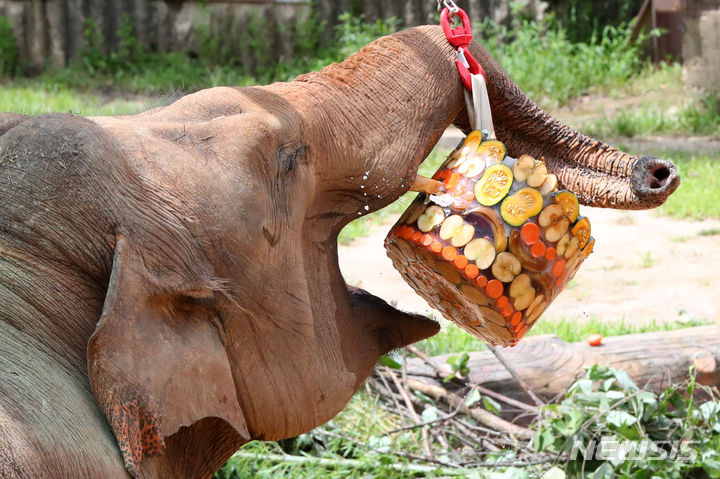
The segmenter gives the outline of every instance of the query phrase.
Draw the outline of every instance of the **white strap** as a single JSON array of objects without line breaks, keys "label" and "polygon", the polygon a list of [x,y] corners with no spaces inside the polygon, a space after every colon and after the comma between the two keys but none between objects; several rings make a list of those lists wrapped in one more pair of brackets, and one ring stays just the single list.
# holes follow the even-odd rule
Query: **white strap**
[{"label": "white strap", "polygon": [[495,133],[493,124],[489,98],[484,78],[481,74],[475,74],[471,76],[472,86],[472,93],[465,90],[465,96],[471,128],[474,130],[485,130],[490,133],[488,139],[495,139]]}]

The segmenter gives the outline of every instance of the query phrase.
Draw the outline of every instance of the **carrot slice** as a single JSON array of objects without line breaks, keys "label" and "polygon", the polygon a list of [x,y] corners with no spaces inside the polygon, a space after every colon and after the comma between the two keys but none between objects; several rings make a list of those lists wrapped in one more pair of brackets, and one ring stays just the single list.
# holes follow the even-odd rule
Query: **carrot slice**
[{"label": "carrot slice", "polygon": [[408,226],[407,226],[403,232],[402,237],[409,240],[415,232],[415,231],[412,227]]},{"label": "carrot slice", "polygon": [[458,198],[460,197],[465,193],[465,189],[459,184],[453,188],[451,192],[451,196]]},{"label": "carrot slice", "polygon": [[491,279],[487,284],[487,288],[486,290],[487,294],[490,298],[497,299],[502,296],[503,290],[503,285],[500,281],[496,279]]},{"label": "carrot slice", "polygon": [[549,261],[551,261],[555,259],[557,252],[555,247],[550,247],[546,249],[545,258]]},{"label": "carrot slice", "polygon": [[447,180],[446,180],[444,185],[447,190],[450,190],[454,188],[457,184],[460,178],[460,174],[456,173],[452,173]]},{"label": "carrot slice", "polygon": [[516,311],[511,317],[510,321],[512,326],[515,326],[520,323],[520,322],[522,318],[522,312],[518,311]]},{"label": "carrot slice", "polygon": [[448,246],[442,249],[442,255],[443,259],[444,259],[451,262],[456,258],[458,253],[456,248],[455,248],[451,246]]},{"label": "carrot slice", "polygon": [[544,243],[540,241],[538,241],[531,246],[530,251],[533,257],[538,258],[540,258],[544,256],[546,251],[546,247]]},{"label": "carrot slice", "polygon": [[528,331],[529,327],[528,325],[524,325],[518,332],[518,338],[522,338],[526,333]]},{"label": "carrot slice", "polygon": [[564,258],[560,258],[556,260],[556,261],[553,265],[552,269],[552,273],[553,277],[557,278],[558,277],[562,274],[565,268],[566,264],[566,260]]},{"label": "carrot slice", "polygon": [[488,281],[486,277],[483,275],[479,275],[475,281],[475,284],[480,287],[483,288],[488,285]]},{"label": "carrot slice", "polygon": [[506,318],[511,316],[515,311],[512,305],[508,304],[501,309],[501,314]]},{"label": "carrot slice", "polygon": [[464,275],[467,279],[472,280],[478,277],[479,273],[479,269],[476,265],[472,264],[468,264],[464,269]]},{"label": "carrot slice", "polygon": [[411,239],[415,244],[419,244],[422,236],[422,234],[420,231],[416,231],[412,236]]},{"label": "carrot slice", "polygon": [[461,270],[465,270],[468,264],[468,260],[466,256],[462,255],[457,255],[455,259],[454,260],[454,264],[457,269]]},{"label": "carrot slice", "polygon": [[531,245],[537,242],[540,238],[541,231],[538,225],[534,223],[526,223],[521,229],[520,235],[522,239],[527,245]]},{"label": "carrot slice", "polygon": [[438,241],[434,241],[430,247],[430,250],[435,253],[439,253],[442,251],[443,247],[442,243],[441,243]]},{"label": "carrot slice", "polygon": [[497,300],[497,306],[502,309],[503,308],[509,304],[509,301],[507,297],[505,296],[500,296]]},{"label": "carrot slice", "polygon": [[431,235],[427,234],[423,234],[421,237],[420,242],[421,245],[428,247],[433,243],[433,239]]}]

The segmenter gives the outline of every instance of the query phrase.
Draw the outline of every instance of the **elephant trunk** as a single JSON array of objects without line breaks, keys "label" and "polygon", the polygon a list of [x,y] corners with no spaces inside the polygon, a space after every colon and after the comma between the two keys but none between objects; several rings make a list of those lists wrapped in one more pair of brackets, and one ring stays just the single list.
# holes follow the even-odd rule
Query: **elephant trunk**
[{"label": "elephant trunk", "polygon": [[656,207],[662,204],[679,185],[680,179],[672,162],[648,156],[639,158],[621,151],[602,142],[579,133],[546,113],[514,84],[490,55],[474,43],[471,49],[485,69],[498,138],[506,144],[509,152],[515,155],[528,154],[537,158],[544,158],[549,169],[557,175],[561,186],[574,192],[584,205],[624,209],[643,209]]}]

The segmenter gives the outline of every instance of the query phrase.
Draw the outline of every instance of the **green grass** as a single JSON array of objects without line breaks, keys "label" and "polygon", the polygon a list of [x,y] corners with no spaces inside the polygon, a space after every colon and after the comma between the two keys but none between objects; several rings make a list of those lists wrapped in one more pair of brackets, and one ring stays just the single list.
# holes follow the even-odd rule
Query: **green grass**
[{"label": "green grass", "polygon": [[[554,334],[564,341],[569,342],[578,342],[583,341],[591,334],[598,333],[606,337],[660,331],[675,330],[690,327],[712,324],[712,322],[701,319],[694,319],[671,322],[661,322],[654,320],[649,322],[635,323],[630,320],[606,321],[593,316],[588,319],[574,318],[546,319],[540,319],[527,334],[528,337],[549,334]],[[417,343],[418,347],[428,354],[433,355],[447,354],[465,351],[480,351],[486,349],[485,342],[473,336],[443,319],[443,329],[438,335]]]},{"label": "green grass", "polygon": [[628,110],[621,110],[613,116],[587,121],[581,126],[581,130],[590,136],[603,137],[633,137],[653,135],[695,135],[720,136],[720,100],[715,95],[688,99],[682,106],[658,106],[654,104],[645,103],[640,108]]},{"label": "green grass", "polygon": [[658,213],[674,218],[682,219],[701,220],[709,218],[720,218],[720,158],[704,155],[700,155],[684,152],[671,152],[666,155],[658,155],[674,162],[681,178],[681,183],[676,192],[670,196],[665,204],[658,209]]},{"label": "green grass", "polygon": [[131,95],[127,98],[104,99],[102,95],[92,92],[81,92],[56,85],[33,85],[33,82],[25,81],[19,81],[12,83],[0,84],[0,112],[12,112],[33,115],[55,112],[72,113],[85,116],[134,114],[160,105],[165,103],[162,97],[151,98]]},{"label": "green grass", "polygon": [[[385,433],[398,426],[398,418],[388,413],[378,405],[377,399],[364,392],[358,392],[345,409],[325,426],[292,439],[278,442],[250,442],[240,449],[215,477],[219,479],[235,479],[271,477],[361,479],[369,477],[380,477],[388,479],[399,479],[409,477],[447,477],[450,471],[465,477],[505,477],[492,475],[502,473],[492,469],[443,471],[414,473],[408,470],[397,470],[408,465],[407,459],[391,454],[397,452],[423,455],[419,430],[402,432],[391,437]],[[627,321],[605,322],[593,317],[586,321],[568,318],[557,320],[540,320],[528,335],[554,334],[564,341],[584,341],[589,334],[599,333],[605,337],[654,331],[671,330],[711,323],[705,321],[695,320],[666,323],[654,322],[637,324]],[[484,343],[457,327],[446,323],[442,332],[434,337],[416,344],[420,349],[432,355],[485,349]],[[339,438],[324,439],[325,448],[319,451],[313,438],[322,435],[324,431],[340,431],[356,443]],[[285,461],[278,455],[291,454],[300,458],[300,463]],[[325,459],[329,462],[324,464],[314,458]],[[376,451],[371,451],[359,445],[367,445]]]},{"label": "green grass", "polygon": [[559,106],[585,93],[609,91],[623,87],[630,78],[640,72],[645,64],[639,53],[638,43],[630,42],[631,30],[629,25],[607,26],[597,35],[593,35],[588,42],[574,42],[568,39],[566,32],[549,17],[546,21],[537,22],[531,21],[514,22],[511,29],[487,22],[481,26],[483,43],[517,84],[532,98],[545,107]]}]

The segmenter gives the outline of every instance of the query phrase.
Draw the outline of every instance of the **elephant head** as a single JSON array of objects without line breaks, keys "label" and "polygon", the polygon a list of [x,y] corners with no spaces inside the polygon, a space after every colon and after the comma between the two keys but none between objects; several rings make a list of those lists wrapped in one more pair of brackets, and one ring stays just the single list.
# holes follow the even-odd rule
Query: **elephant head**
[{"label": "elephant head", "polygon": [[[6,238],[49,238],[26,247],[20,239],[12,243],[67,273],[45,275],[35,289],[52,288],[77,277],[67,294],[83,305],[65,326],[87,348],[72,355],[87,359],[89,382],[115,436],[129,473],[145,477],[208,477],[247,439],[278,439],[296,435],[325,422],[339,412],[370,373],[380,354],[437,333],[434,321],[397,311],[380,299],[345,284],[337,263],[337,234],[349,221],[392,203],[411,187],[418,168],[450,123],[469,130],[463,88],[454,63],[454,53],[439,27],[418,27],[377,40],[344,61],[290,82],[250,88],[213,88],[182,98],[170,106],[129,117],[48,117],[25,120],[0,137],[6,156],[41,149],[38,176],[63,185],[28,216],[17,210],[17,231]],[[513,151],[544,158],[563,186],[575,192],[584,204],[628,209],[657,207],[680,182],[671,163],[653,158],[637,158],[579,134],[546,115],[510,81],[494,60],[476,43],[470,49],[485,69],[498,137]],[[13,197],[17,204],[39,205],[27,196],[41,193],[29,187],[24,196]],[[63,323],[68,313],[48,313],[48,324]]]}]

